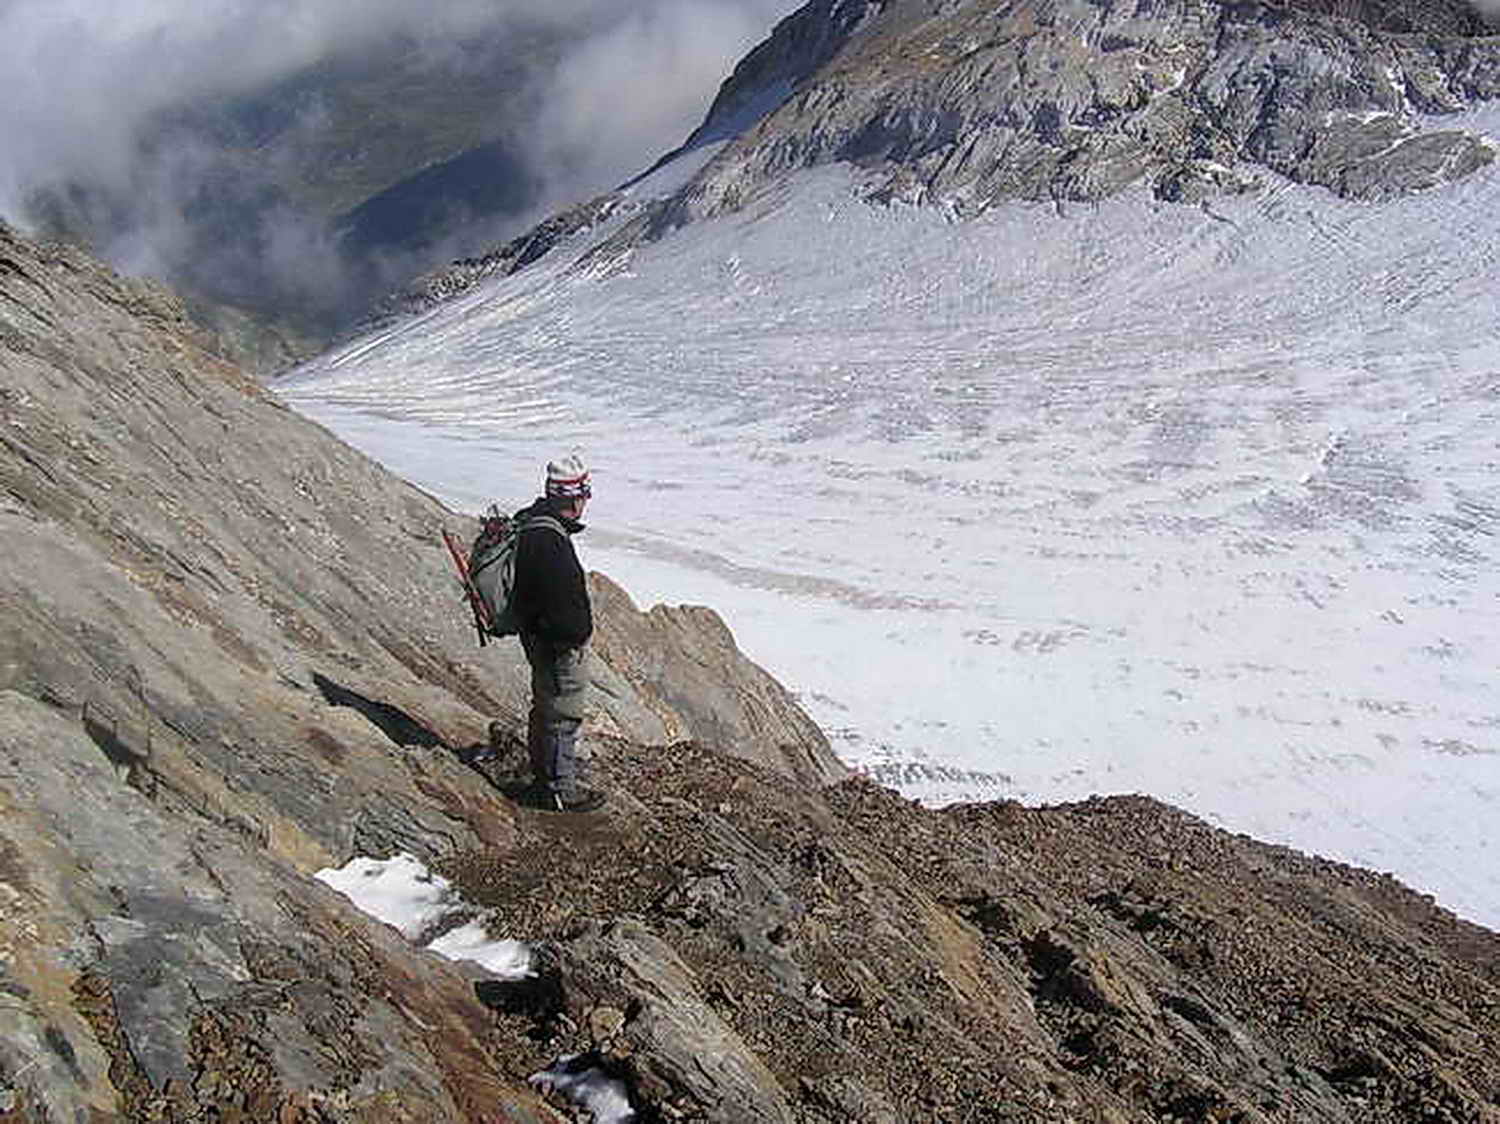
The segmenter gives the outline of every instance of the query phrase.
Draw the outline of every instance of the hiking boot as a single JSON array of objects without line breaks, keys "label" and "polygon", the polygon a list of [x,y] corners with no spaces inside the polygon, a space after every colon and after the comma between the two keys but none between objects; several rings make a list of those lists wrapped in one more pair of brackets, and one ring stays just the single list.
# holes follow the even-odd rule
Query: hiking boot
[{"label": "hiking boot", "polygon": [[558,811],[569,813],[583,813],[595,810],[603,806],[607,800],[605,794],[599,791],[579,786],[566,793],[555,792],[551,795]]}]

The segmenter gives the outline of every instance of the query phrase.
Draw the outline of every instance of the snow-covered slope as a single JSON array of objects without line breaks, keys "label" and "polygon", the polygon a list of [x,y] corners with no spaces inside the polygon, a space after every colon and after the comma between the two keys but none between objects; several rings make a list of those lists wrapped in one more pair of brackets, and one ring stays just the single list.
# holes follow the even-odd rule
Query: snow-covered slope
[{"label": "snow-covered slope", "polygon": [[[1013,203],[959,224],[934,211],[869,206],[847,168],[807,171],[759,208],[682,229],[611,269],[573,270],[569,251],[327,356],[280,385],[290,402],[460,507],[529,499],[546,456],[577,445],[595,465],[596,493],[584,561],[621,581],[642,601],[707,601],[726,615],[744,649],[795,690],[851,761],[930,801],[1007,796],[1042,802],[1124,791],[1146,791],[1235,829],[1393,873],[1469,917],[1499,926],[1500,665],[1500,175],[1492,166],[1449,188],[1371,205],[1279,181],[1261,193],[1190,207],[1153,203],[1142,189],[1086,208]],[[1481,133],[1500,129],[1495,110],[1459,122]]]}]

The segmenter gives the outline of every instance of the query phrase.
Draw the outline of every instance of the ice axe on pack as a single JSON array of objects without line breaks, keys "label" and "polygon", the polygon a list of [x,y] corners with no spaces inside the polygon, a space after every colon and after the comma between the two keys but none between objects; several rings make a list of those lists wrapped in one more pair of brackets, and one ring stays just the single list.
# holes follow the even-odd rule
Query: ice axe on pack
[{"label": "ice axe on pack", "polygon": [[447,529],[443,528],[441,533],[459,576],[465,595],[473,614],[473,619],[481,648],[488,643],[492,623],[489,610],[473,581],[470,574],[467,554]]}]

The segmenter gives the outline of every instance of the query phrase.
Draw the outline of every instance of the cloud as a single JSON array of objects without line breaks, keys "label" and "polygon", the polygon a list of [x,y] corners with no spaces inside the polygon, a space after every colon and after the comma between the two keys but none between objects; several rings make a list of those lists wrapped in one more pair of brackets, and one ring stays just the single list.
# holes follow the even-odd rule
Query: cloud
[{"label": "cloud", "polygon": [[131,170],[138,131],[160,111],[204,98],[235,94],[300,70],[337,51],[358,51],[393,34],[404,34],[425,45],[439,44],[475,31],[495,18],[495,6],[478,0],[452,0],[440,5],[415,5],[406,0],[164,0],[10,0],[0,6],[0,98],[8,108],[0,123],[0,141],[8,155],[0,185],[0,208],[13,210],[19,190],[49,176],[123,181]]},{"label": "cloud", "polygon": [[[365,290],[435,263],[397,257],[352,269],[322,216],[283,189],[298,173],[292,165],[328,142],[328,123],[315,96],[295,105],[296,120],[276,123],[272,145],[245,152],[203,123],[205,110],[365,53],[399,50],[404,63],[465,79],[464,67],[492,66],[513,39],[522,88],[513,100],[534,110],[535,128],[508,127],[506,138],[535,208],[586,196],[613,186],[679,143],[699,120],[734,63],[798,4],[795,0],[449,0],[429,5],[396,0],[5,0],[0,4],[0,217],[35,227],[43,200],[51,216],[86,217],[99,249],[123,268],[219,286],[220,295],[259,287],[291,305],[312,288],[330,308],[371,297]],[[504,224],[492,214],[482,234],[493,236]],[[476,57],[471,48],[476,38],[490,45]],[[538,73],[537,56],[554,61]]]},{"label": "cloud", "polygon": [[661,0],[655,3],[620,5],[620,15],[578,43],[555,71],[544,105],[539,136],[550,139],[538,153],[554,185],[617,185],[684,140],[701,121],[721,83],[741,57],[768,33],[774,22],[794,6],[769,0],[754,3],[732,0]]}]

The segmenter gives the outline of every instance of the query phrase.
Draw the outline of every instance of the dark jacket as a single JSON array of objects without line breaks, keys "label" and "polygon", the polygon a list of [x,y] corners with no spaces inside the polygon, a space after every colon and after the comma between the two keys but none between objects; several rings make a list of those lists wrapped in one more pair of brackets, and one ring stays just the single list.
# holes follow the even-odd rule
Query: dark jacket
[{"label": "dark jacket", "polygon": [[578,647],[586,643],[592,634],[592,612],[585,577],[569,536],[585,529],[580,522],[562,516],[555,501],[543,496],[515,516],[520,522],[537,513],[549,515],[563,525],[568,535],[559,535],[551,528],[540,526],[522,530],[516,549],[513,601],[523,630],[557,647]]}]

